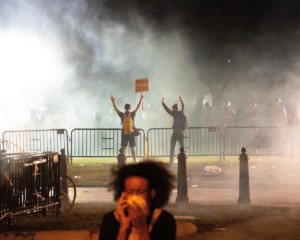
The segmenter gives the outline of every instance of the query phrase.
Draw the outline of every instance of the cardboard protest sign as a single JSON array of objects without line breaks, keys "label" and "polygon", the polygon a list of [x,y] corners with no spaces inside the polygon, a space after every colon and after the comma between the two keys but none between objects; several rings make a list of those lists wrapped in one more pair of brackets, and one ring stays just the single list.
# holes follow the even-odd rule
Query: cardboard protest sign
[{"label": "cardboard protest sign", "polygon": [[143,78],[145,79],[139,79],[135,80],[135,92],[144,92],[149,91],[149,89],[148,78]]}]

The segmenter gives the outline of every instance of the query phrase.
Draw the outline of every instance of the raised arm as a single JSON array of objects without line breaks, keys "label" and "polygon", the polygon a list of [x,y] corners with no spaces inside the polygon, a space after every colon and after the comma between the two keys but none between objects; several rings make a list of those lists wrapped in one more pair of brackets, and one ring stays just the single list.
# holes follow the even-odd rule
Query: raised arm
[{"label": "raised arm", "polygon": [[179,100],[181,104],[181,111],[184,111],[184,105],[183,100],[181,96],[179,96]]},{"label": "raised arm", "polygon": [[135,112],[137,112],[140,107],[141,104],[144,97],[141,93],[141,96],[136,108],[134,111]]},{"label": "raised arm", "polygon": [[163,96],[162,98],[162,105],[167,113],[171,115],[172,117],[173,115],[173,111],[172,111],[166,106],[164,102],[165,98]]},{"label": "raised arm", "polygon": [[117,113],[118,115],[120,111],[119,110],[116,106],[115,102],[115,98],[112,96],[110,97],[114,108]]}]

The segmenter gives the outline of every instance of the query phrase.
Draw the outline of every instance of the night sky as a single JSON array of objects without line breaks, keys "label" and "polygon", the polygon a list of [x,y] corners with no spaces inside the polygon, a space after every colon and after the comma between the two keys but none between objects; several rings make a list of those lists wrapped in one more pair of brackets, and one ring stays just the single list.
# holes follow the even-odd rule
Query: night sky
[{"label": "night sky", "polygon": [[[210,0],[166,1],[138,1],[134,0],[126,1],[113,0],[107,1],[106,5],[110,11],[110,18],[129,23],[134,27],[131,16],[133,12],[141,16],[155,28],[163,32],[178,28],[184,29],[184,33],[191,40],[194,49],[199,50],[199,44],[204,39],[208,41],[208,45],[213,46],[214,50],[209,48],[205,56],[212,59],[216,58],[229,48],[228,55],[236,46],[249,47],[252,43],[255,53],[268,54],[268,49],[274,45],[285,48],[287,57],[293,52],[295,46],[298,42],[300,37],[300,31],[299,27],[300,19],[300,2],[287,0],[254,0],[250,1],[236,0]],[[286,54],[278,49],[278,54]]]}]

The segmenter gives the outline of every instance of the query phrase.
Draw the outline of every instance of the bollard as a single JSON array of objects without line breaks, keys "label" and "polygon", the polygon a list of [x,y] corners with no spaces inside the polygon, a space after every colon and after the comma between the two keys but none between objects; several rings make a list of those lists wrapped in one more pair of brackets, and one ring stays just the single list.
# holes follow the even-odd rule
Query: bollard
[{"label": "bollard", "polygon": [[[61,177],[63,176],[67,176],[67,157],[65,153],[65,149],[61,149],[60,152],[61,153],[60,156],[60,175]],[[62,179],[61,182],[61,187],[63,192],[68,193],[67,179],[66,178],[60,178]]]},{"label": "bollard", "polygon": [[176,203],[188,203],[189,201],[188,195],[187,180],[186,161],[187,158],[183,147],[180,148],[180,152],[178,155],[178,165],[177,188],[177,192]]},{"label": "bollard", "polygon": [[239,182],[239,194],[238,203],[241,204],[250,204],[251,202],[250,195],[249,178],[249,174],[248,161],[249,159],[246,153],[246,148],[243,147],[241,150],[242,153],[240,154],[239,159],[240,163]]},{"label": "bollard", "polygon": [[124,151],[124,150],[125,149],[121,148],[120,147],[118,156],[117,158],[118,162],[118,166],[122,166],[125,165],[126,161],[126,157]]}]

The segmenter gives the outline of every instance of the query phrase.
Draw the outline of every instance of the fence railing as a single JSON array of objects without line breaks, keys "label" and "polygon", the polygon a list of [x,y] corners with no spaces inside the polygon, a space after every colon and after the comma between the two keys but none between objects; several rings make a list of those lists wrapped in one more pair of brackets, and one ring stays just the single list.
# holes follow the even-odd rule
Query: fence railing
[{"label": "fence railing", "polygon": [[[71,131],[71,157],[115,157],[119,154],[119,150],[121,141],[121,129],[111,128],[112,129],[94,128],[76,128]],[[144,130],[140,129],[140,135],[136,137],[136,154],[139,158],[145,155],[145,135]],[[131,149],[127,148],[127,155],[131,156],[130,150]]]},{"label": "fence railing", "polygon": [[33,212],[45,212],[48,207],[56,208],[56,212],[58,213],[60,204],[59,188],[60,174],[60,166],[57,153],[50,153],[28,154],[29,153],[11,154],[1,153],[0,158],[0,179],[1,177],[0,186],[0,219],[23,213]]},{"label": "fence railing", "polygon": [[[72,161],[72,157],[103,157],[107,158],[112,157],[118,157],[121,140],[121,128],[76,128],[71,131],[71,138],[68,137],[68,132],[64,129],[38,130],[10,131],[3,132],[1,148],[11,153],[18,152],[41,152],[48,151],[59,152],[63,147]],[[184,145],[188,156],[219,156],[225,158],[226,155],[239,155],[242,147],[247,147],[247,154],[256,155],[289,155],[287,144],[285,141],[286,127],[241,127],[229,126],[222,130],[217,127],[189,127],[184,134]],[[146,137],[144,130],[140,129],[140,135],[136,137],[136,153],[138,157],[152,156],[155,157],[165,157],[170,155],[170,141],[172,133],[172,128],[150,128],[147,132]],[[127,148],[126,156],[131,156],[130,148]],[[177,144],[177,151],[179,147]]]},{"label": "fence railing", "polygon": [[[216,127],[191,127],[184,131],[184,145],[187,155],[192,156],[204,156],[217,155],[221,156],[221,146],[220,129]],[[149,156],[159,157],[160,156],[170,156],[170,144],[172,133],[172,128],[150,128],[147,133],[147,152]],[[178,142],[175,148],[179,153],[179,147]]]},{"label": "fence railing", "polygon": [[286,127],[239,127],[227,126],[223,134],[223,142],[224,144],[223,149],[224,155],[236,155],[241,153],[241,147],[247,147],[247,153],[251,155],[261,155],[259,156],[270,155],[283,156],[289,154],[286,139]]},{"label": "fence railing", "polygon": [[2,136],[2,148],[6,150],[6,152],[12,153],[29,152],[47,152],[51,151],[56,152],[60,152],[61,149],[65,149],[65,153],[69,154],[69,140],[68,133],[66,129],[49,129],[47,130],[23,130],[9,131],[5,131]]}]

